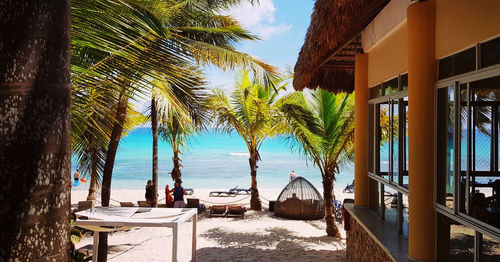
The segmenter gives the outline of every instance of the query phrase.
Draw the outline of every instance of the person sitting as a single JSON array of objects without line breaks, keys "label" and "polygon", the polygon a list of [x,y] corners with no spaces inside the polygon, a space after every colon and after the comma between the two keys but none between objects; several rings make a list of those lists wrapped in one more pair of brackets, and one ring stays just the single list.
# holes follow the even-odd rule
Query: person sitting
[{"label": "person sitting", "polygon": [[152,181],[150,180],[149,179],[145,188],[145,197],[147,202],[151,205],[153,205],[154,186],[152,185]]},{"label": "person sitting", "polygon": [[289,181],[292,181],[296,179],[296,174],[292,169],[292,173],[291,171]]},{"label": "person sitting", "polygon": [[186,203],[184,201],[184,197],[183,197],[186,193],[186,192],[183,187],[182,187],[180,182],[176,182],[175,185],[174,189],[173,189],[169,192],[173,192],[174,196],[174,203],[173,207],[176,208],[182,208],[186,207]]}]

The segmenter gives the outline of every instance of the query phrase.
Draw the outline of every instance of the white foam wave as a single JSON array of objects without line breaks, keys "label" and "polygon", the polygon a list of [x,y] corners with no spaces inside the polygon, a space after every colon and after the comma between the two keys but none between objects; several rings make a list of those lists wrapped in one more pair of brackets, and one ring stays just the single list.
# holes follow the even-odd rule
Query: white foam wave
[{"label": "white foam wave", "polygon": [[234,152],[230,152],[229,155],[236,156],[249,156],[249,153],[242,153]]}]

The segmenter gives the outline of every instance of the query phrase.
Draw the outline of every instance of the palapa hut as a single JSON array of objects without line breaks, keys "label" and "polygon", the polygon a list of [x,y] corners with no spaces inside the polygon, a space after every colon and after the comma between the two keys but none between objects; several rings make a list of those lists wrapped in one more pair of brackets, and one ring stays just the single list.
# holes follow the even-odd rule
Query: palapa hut
[{"label": "palapa hut", "polygon": [[297,177],[296,179],[291,181],[281,192],[275,204],[275,215],[281,217],[293,219],[310,220],[320,219],[324,217],[324,202],[321,195],[313,185],[309,181],[302,177]]},{"label": "palapa hut", "polygon": [[346,253],[348,261],[500,261],[500,106],[500,0],[469,1],[465,0],[317,0],[306,37],[295,68],[293,86],[297,90],[322,88],[334,92],[355,90],[355,186],[354,203],[345,203],[346,216]]}]

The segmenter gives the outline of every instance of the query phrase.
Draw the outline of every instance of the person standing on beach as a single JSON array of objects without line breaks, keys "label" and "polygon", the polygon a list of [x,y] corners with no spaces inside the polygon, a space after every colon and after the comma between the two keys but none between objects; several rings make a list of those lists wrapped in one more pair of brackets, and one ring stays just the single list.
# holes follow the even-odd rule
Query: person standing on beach
[{"label": "person standing on beach", "polygon": [[186,207],[183,197],[186,193],[186,192],[179,182],[176,182],[175,184],[175,188],[169,191],[174,193],[174,208],[182,208]]},{"label": "person standing on beach", "polygon": [[165,188],[166,200],[166,206],[169,207],[173,207],[173,199],[171,195],[170,194],[171,190],[169,189],[169,185],[167,184]]},{"label": "person standing on beach", "polygon": [[154,192],[154,188],[151,180],[148,180],[147,184],[145,188],[145,197],[147,202],[152,205],[153,196]]},{"label": "person standing on beach", "polygon": [[291,174],[290,172],[290,177],[289,181],[292,181],[296,179],[296,173],[292,170]]},{"label": "person standing on beach", "polygon": [[80,174],[79,173],[79,169],[77,169],[74,174],[74,179],[75,183],[77,181],[79,181]]}]

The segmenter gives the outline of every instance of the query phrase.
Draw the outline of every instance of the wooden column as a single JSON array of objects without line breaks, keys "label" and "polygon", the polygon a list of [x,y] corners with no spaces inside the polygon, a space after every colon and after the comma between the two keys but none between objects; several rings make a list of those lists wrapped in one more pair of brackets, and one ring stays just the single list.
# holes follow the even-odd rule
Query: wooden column
[{"label": "wooden column", "polygon": [[435,1],[425,1],[415,3],[409,6],[407,10],[408,42],[408,67],[409,85],[408,89],[409,103],[408,120],[409,126],[409,240],[408,252],[410,258],[419,261],[435,261],[435,229],[434,188],[434,119],[435,115],[434,102],[436,74],[435,45]]},{"label": "wooden column", "polygon": [[369,96],[368,81],[368,54],[358,54],[355,59],[355,141],[355,206],[367,207],[369,206],[368,173],[368,105]]}]

